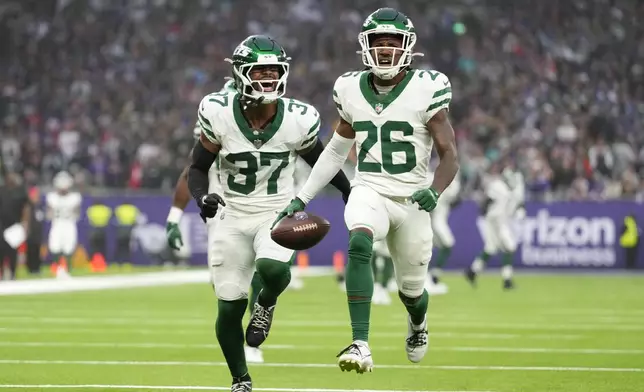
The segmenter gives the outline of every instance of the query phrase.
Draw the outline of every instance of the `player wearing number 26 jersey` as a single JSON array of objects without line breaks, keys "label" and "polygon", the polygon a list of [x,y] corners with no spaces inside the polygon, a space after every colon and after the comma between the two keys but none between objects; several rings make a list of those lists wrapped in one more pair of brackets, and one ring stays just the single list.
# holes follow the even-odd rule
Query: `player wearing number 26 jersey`
[{"label": "player wearing number 26 jersey", "polygon": [[[290,262],[295,252],[276,244],[270,236],[270,227],[277,215],[294,196],[293,170],[296,158],[300,156],[312,167],[324,149],[317,136],[320,128],[320,116],[314,107],[294,99],[284,97],[289,67],[288,58],[283,48],[271,38],[264,36],[250,36],[235,49],[231,61],[236,91],[224,91],[203,97],[198,109],[198,122],[201,129],[200,139],[193,148],[192,161],[188,174],[188,186],[201,211],[203,219],[216,217],[212,245],[216,251],[210,253],[209,264],[213,284],[218,299],[217,336],[233,379],[232,391],[241,392],[252,391],[252,385],[244,357],[242,319],[247,302],[249,285],[256,269],[263,283],[246,332],[246,343],[252,347],[257,347],[264,342],[268,335],[278,297],[290,282]],[[219,160],[219,176],[223,192],[218,193],[209,188],[208,172],[215,160]],[[337,174],[334,185],[347,197],[350,191],[349,182],[343,174]]]},{"label": "player wearing number 26 jersey", "polygon": [[[333,92],[333,99],[341,119],[333,137],[302,189],[283,213],[288,215],[303,208],[341,167],[355,141],[357,152],[357,166],[351,194],[345,210],[345,220],[350,232],[346,286],[354,342],[340,352],[338,363],[343,372],[354,370],[360,373],[371,371],[373,362],[368,343],[370,305],[374,285],[370,262],[374,240],[386,240],[394,264],[399,295],[408,312],[408,333],[405,345],[409,361],[419,362],[424,356],[428,346],[426,314],[429,296],[424,288],[432,248],[431,211],[436,207],[439,196],[452,181],[458,169],[454,133],[447,116],[452,94],[449,79],[441,72],[417,70],[411,67],[416,36],[412,22],[407,16],[391,8],[382,8],[371,14],[365,21],[358,39],[362,48],[361,57],[368,70],[346,73],[337,79]],[[429,156],[434,145],[441,159],[432,183],[429,179]]]}]

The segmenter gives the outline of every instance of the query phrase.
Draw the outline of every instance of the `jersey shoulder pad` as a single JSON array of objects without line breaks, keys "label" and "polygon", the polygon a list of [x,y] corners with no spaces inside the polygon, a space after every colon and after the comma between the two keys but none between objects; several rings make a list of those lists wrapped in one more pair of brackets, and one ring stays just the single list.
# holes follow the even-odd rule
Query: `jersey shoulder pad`
[{"label": "jersey shoulder pad", "polygon": [[306,133],[311,127],[315,126],[319,127],[320,123],[320,114],[314,106],[298,100],[296,99],[290,98],[285,101],[285,110],[288,114],[293,116],[297,124],[301,126],[302,130]]},{"label": "jersey shoulder pad", "polygon": [[289,115],[293,116],[294,120],[298,126],[298,135],[301,141],[299,144],[298,150],[304,150],[314,145],[318,137],[321,124],[321,118],[319,113],[315,107],[311,105],[295,99],[289,98],[291,99],[285,100],[285,110]]},{"label": "jersey shoulder pad", "polygon": [[359,89],[361,76],[368,71],[351,71],[343,74],[336,79],[333,89],[332,97],[335,105],[341,118],[347,122],[352,124],[350,113],[346,111],[346,97],[349,91],[353,88]]},{"label": "jersey shoulder pad", "polygon": [[425,115],[427,121],[442,109],[448,109],[452,99],[452,88],[449,78],[444,74],[438,71],[430,70],[416,70],[415,81],[418,85],[419,91],[423,98],[426,104]]},{"label": "jersey shoulder pad", "polygon": [[236,93],[231,91],[222,91],[207,95],[202,99],[199,105],[197,117],[197,123],[199,126],[202,133],[212,142],[220,144],[220,134],[217,128],[217,124],[221,124],[223,118],[227,112],[230,112]]},{"label": "jersey shoulder pad", "polygon": [[82,196],[80,192],[74,192],[72,193],[73,197],[75,203],[80,204],[82,201]]},{"label": "jersey shoulder pad", "polygon": [[359,86],[360,80],[363,74],[369,71],[350,71],[343,74],[338,77],[335,82],[333,90],[334,92],[334,96],[338,96],[343,97],[343,93],[345,93],[353,86]]}]

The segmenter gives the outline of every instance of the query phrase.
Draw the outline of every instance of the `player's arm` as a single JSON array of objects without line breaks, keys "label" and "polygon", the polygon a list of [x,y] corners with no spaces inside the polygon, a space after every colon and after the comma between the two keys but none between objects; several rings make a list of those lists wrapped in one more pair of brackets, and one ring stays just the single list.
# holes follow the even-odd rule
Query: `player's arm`
[{"label": "player's arm", "polygon": [[178,224],[189,201],[191,196],[188,187],[188,181],[187,179],[190,166],[186,166],[183,170],[178,179],[174,190],[172,204],[167,219],[167,223]]},{"label": "player's arm", "polygon": [[307,180],[294,200],[278,216],[273,225],[285,216],[292,216],[294,212],[303,210],[308,203],[329,183],[340,170],[346,159],[355,140],[355,132],[347,121],[341,120],[336,129],[333,136],[316,161]]},{"label": "player's arm", "polygon": [[455,140],[455,134],[452,126],[448,118],[447,109],[442,109],[437,113],[428,121],[427,126],[433,139],[440,161],[436,169],[433,181],[431,188],[435,190],[439,195],[448,187],[455,177],[459,169],[459,165]]},{"label": "player's arm", "polygon": [[188,187],[191,194],[202,212],[200,214],[205,223],[207,218],[213,218],[216,214],[219,205],[225,206],[225,203],[221,196],[215,193],[209,194],[208,191],[209,185],[208,172],[215,160],[221,148],[220,145],[212,141],[202,133],[199,139],[196,143],[192,151],[192,162],[188,171]]},{"label": "player's arm", "polygon": [[[298,153],[310,167],[314,167],[316,163],[320,158],[324,151],[323,143],[318,138],[312,147],[303,151],[298,151]],[[342,170],[339,170],[335,176],[331,179],[330,184],[332,185],[342,193],[345,204],[351,191],[350,182]]]},{"label": "player's arm", "polygon": [[[317,194],[322,189],[339,173],[355,141],[355,132],[350,124],[343,119],[339,123],[332,137],[327,146],[323,150],[315,163],[309,176],[306,182],[296,197],[304,204],[308,204]],[[344,180],[348,183],[348,181],[343,173]]]}]

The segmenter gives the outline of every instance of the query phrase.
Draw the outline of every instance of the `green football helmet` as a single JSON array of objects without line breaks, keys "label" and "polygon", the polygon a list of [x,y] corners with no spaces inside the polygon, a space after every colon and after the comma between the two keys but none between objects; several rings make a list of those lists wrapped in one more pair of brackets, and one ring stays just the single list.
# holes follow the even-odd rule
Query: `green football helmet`
[{"label": "green football helmet", "polygon": [[[410,19],[404,14],[392,8],[381,8],[369,15],[363,24],[361,32],[358,38],[362,50],[358,52],[362,57],[363,63],[378,77],[382,79],[388,80],[393,78],[412,63],[413,56],[422,56],[422,53],[413,53],[412,50],[416,43],[417,38],[414,27]],[[402,44],[401,48],[381,47],[372,46],[373,42],[377,35],[397,35],[401,36]],[[394,55],[391,59],[385,63],[381,63],[377,52],[384,49],[394,50]],[[397,63],[395,59],[399,54]]]},{"label": "green football helmet", "polygon": [[[262,35],[254,35],[248,37],[237,46],[231,58],[225,60],[232,64],[232,71],[236,89],[245,98],[265,104],[273,102],[284,95],[289,71],[289,60],[283,47],[270,37]],[[275,66],[278,70],[278,79],[251,80],[251,72],[255,67]]]}]

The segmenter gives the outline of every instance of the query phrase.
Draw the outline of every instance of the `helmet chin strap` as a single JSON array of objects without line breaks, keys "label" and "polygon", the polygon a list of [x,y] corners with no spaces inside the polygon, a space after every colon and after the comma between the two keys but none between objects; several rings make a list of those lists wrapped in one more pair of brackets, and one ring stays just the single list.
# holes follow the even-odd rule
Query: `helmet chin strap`
[{"label": "helmet chin strap", "polygon": [[[403,66],[398,66],[390,67],[389,66],[389,70],[393,70],[395,67],[399,67],[398,68],[397,72],[391,74],[391,75],[387,73],[383,74],[379,74],[376,72],[374,72],[374,69],[379,68],[385,68],[382,67],[369,66],[370,70],[379,78],[385,80],[390,80],[397,76],[401,72],[407,67],[411,66],[411,61],[410,64]],[[412,57],[424,57],[424,53],[416,52],[408,55]],[[355,52],[363,57],[365,53],[361,50]],[[386,67],[383,71],[387,71]]]}]

